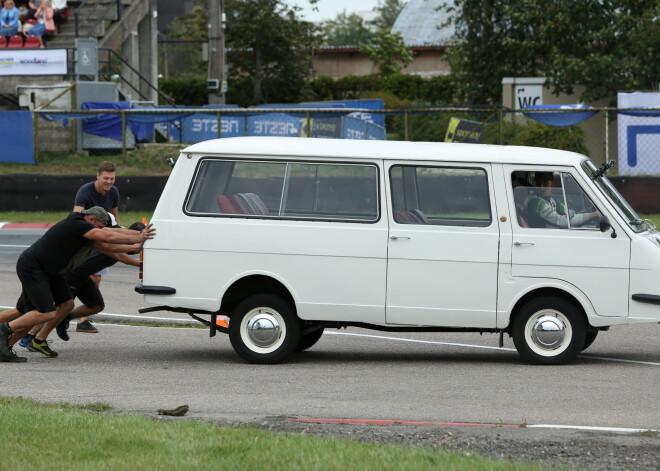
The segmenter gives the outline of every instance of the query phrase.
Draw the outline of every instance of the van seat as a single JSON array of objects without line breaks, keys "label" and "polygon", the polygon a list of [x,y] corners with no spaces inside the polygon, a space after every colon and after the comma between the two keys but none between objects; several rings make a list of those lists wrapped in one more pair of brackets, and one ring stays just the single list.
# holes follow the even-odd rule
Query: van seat
[{"label": "van seat", "polygon": [[417,209],[413,209],[409,211],[398,211],[394,213],[394,220],[399,223],[404,224],[430,224],[430,222],[426,216],[421,210]]},{"label": "van seat", "polygon": [[267,208],[259,196],[254,193],[238,193],[233,195],[218,195],[217,198],[218,203],[221,213],[228,214],[268,215],[270,214]]}]

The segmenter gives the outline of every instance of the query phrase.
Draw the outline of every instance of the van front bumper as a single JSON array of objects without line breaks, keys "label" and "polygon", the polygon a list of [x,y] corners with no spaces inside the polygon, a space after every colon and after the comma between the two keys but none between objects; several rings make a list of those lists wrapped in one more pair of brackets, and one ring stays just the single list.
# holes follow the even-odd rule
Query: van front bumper
[{"label": "van front bumper", "polygon": [[135,291],[140,294],[146,294],[167,295],[176,294],[176,289],[172,287],[162,286],[146,285],[140,284],[135,286]]}]

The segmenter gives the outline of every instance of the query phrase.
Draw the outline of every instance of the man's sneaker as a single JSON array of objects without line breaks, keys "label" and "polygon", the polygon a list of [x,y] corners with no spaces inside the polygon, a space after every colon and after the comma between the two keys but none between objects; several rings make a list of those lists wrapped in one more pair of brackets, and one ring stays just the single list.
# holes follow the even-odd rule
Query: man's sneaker
[{"label": "man's sneaker", "polygon": [[0,357],[0,362],[14,362],[18,363],[27,362],[27,358],[23,357],[19,357],[13,350],[13,348],[9,347],[9,354],[1,354]]},{"label": "man's sneaker", "polygon": [[41,341],[33,337],[31,344],[31,348],[41,353],[50,358],[54,358],[58,356],[57,352],[52,351],[48,345],[49,341]]},{"label": "man's sneaker", "polygon": [[80,322],[78,323],[76,328],[76,332],[93,333],[97,333],[99,332],[97,328],[93,326],[93,325],[90,321],[86,320],[84,322]]},{"label": "man's sneaker", "polygon": [[13,333],[8,324],[9,323],[2,323],[0,326],[0,356],[5,357],[11,357],[12,351],[9,345],[9,339],[12,333]]},{"label": "man's sneaker", "polygon": [[70,338],[68,332],[69,324],[70,324],[69,320],[65,318],[65,319],[61,321],[59,325],[56,328],[56,332],[59,337],[64,341],[68,341]]},{"label": "man's sneaker", "polygon": [[34,340],[35,336],[36,335],[26,334],[25,336],[21,338],[19,342],[18,341],[19,346],[26,348],[29,352],[33,352],[36,351],[32,349],[31,344],[33,338]]}]

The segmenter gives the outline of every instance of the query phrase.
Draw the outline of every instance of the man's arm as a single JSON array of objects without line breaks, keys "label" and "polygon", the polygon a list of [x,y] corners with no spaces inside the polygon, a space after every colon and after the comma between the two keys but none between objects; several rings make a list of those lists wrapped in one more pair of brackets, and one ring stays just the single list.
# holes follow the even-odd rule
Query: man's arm
[{"label": "man's arm", "polygon": [[119,224],[118,215],[118,207],[115,207],[110,210],[110,214],[111,212],[115,218],[116,223]]},{"label": "man's arm", "polygon": [[137,267],[141,266],[140,265],[140,261],[126,253],[120,252],[122,253],[116,253],[108,254],[111,256],[116,259],[116,260],[125,264]]},{"label": "man's arm", "polygon": [[74,205],[73,212],[80,212],[85,209],[83,208],[85,207],[81,206]]},{"label": "man's arm", "polygon": [[[83,236],[88,239],[98,242],[104,242],[112,244],[140,244],[147,240],[155,238],[156,229],[150,223],[142,232],[132,231],[127,231],[132,233],[130,234],[125,233],[125,230],[121,230],[110,228],[95,228],[85,233]],[[127,252],[133,250],[126,250]]]},{"label": "man's arm", "polygon": [[142,243],[128,244],[116,244],[101,242],[97,242],[92,243],[94,248],[117,260],[127,264],[139,266],[139,261],[137,264],[126,262],[127,259],[135,260],[126,253],[131,252],[138,252],[142,250]]}]

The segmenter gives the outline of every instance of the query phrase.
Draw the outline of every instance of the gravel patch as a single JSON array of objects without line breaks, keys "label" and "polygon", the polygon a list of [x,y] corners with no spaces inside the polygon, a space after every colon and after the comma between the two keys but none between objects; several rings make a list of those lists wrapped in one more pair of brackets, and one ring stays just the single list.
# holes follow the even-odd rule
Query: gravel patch
[{"label": "gravel patch", "polygon": [[497,427],[454,427],[398,424],[388,425],[337,424],[297,422],[280,417],[272,417],[252,424],[273,431],[294,434],[311,434],[323,437],[332,437],[369,443],[387,443],[447,450],[490,457],[496,459],[533,463],[548,467],[557,466],[595,471],[648,470],[660,470],[660,434],[652,432],[638,433],[623,433],[549,429]]}]

